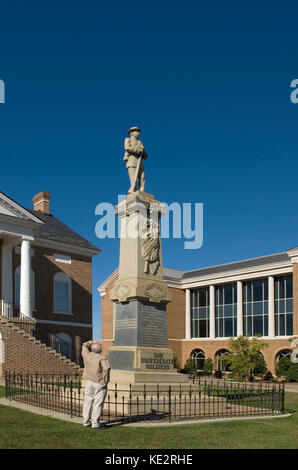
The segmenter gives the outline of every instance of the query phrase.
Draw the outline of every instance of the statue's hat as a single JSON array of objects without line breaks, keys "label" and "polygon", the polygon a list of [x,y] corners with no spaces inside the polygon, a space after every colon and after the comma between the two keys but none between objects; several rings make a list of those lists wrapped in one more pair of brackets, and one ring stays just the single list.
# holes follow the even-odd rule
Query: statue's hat
[{"label": "statue's hat", "polygon": [[136,131],[136,130],[140,132],[141,132],[141,129],[139,127],[135,126],[133,127],[131,127],[127,132],[129,135],[132,131]]}]

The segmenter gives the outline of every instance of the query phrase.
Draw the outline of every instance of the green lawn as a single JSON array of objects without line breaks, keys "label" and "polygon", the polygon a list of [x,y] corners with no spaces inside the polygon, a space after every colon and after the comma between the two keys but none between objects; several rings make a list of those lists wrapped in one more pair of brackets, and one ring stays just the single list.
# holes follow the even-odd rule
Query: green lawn
[{"label": "green lawn", "polygon": [[[119,426],[115,426],[109,429],[93,430],[74,423],[66,422],[16,409],[11,407],[0,405],[0,449],[143,449],[246,449],[297,449],[298,435],[298,393],[286,392],[286,410],[295,414],[291,417],[275,419],[222,423],[201,424],[147,428],[138,428]],[[0,396],[4,394],[0,387]]]}]

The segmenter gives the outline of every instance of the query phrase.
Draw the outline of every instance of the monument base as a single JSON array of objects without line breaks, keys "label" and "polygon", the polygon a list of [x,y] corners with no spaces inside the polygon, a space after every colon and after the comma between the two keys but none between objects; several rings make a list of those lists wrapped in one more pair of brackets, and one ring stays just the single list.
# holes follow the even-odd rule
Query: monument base
[{"label": "monument base", "polygon": [[170,386],[178,389],[181,384],[189,388],[189,379],[187,374],[180,374],[174,370],[171,372],[161,372],[163,371],[156,372],[134,371],[115,370],[111,370],[109,388],[114,389],[117,383],[117,389],[128,391],[132,386],[132,391],[143,391],[145,385],[148,390],[156,391],[157,387],[166,389]]}]

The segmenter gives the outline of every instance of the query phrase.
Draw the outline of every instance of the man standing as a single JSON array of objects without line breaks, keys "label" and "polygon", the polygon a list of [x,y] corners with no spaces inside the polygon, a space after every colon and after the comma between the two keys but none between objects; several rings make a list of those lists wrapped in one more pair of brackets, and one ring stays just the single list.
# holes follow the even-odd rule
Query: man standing
[{"label": "man standing", "polygon": [[[85,392],[83,408],[83,426],[87,427],[91,425],[94,429],[101,427],[100,423],[100,419],[102,412],[107,391],[107,385],[109,381],[109,372],[110,370],[107,358],[101,353],[102,349],[102,346],[99,341],[91,340],[82,344],[82,355],[84,362],[84,368],[83,377],[86,381],[85,386]],[[90,421],[90,415],[92,404],[93,408]]]},{"label": "man standing", "polygon": [[128,171],[130,180],[130,188],[128,193],[134,192],[136,189],[137,182],[139,182],[139,190],[144,192],[145,188],[145,176],[143,162],[142,160],[147,158],[147,154],[141,141],[138,140],[141,130],[137,127],[133,127],[128,130],[130,137],[126,138],[124,143],[125,151],[124,160],[126,163],[126,167]]}]

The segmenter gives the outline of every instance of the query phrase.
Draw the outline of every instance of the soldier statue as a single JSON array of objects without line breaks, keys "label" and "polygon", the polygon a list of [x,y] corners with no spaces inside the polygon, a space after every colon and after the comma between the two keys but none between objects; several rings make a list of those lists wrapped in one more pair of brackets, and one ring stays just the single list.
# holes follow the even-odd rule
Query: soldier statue
[{"label": "soldier statue", "polygon": [[130,180],[130,188],[128,192],[129,193],[136,191],[138,185],[140,191],[145,191],[145,177],[143,161],[148,156],[141,141],[137,140],[141,132],[140,128],[136,127],[131,127],[128,131],[129,137],[126,138],[124,143],[125,151],[124,160],[126,163],[126,168],[127,168]]}]

